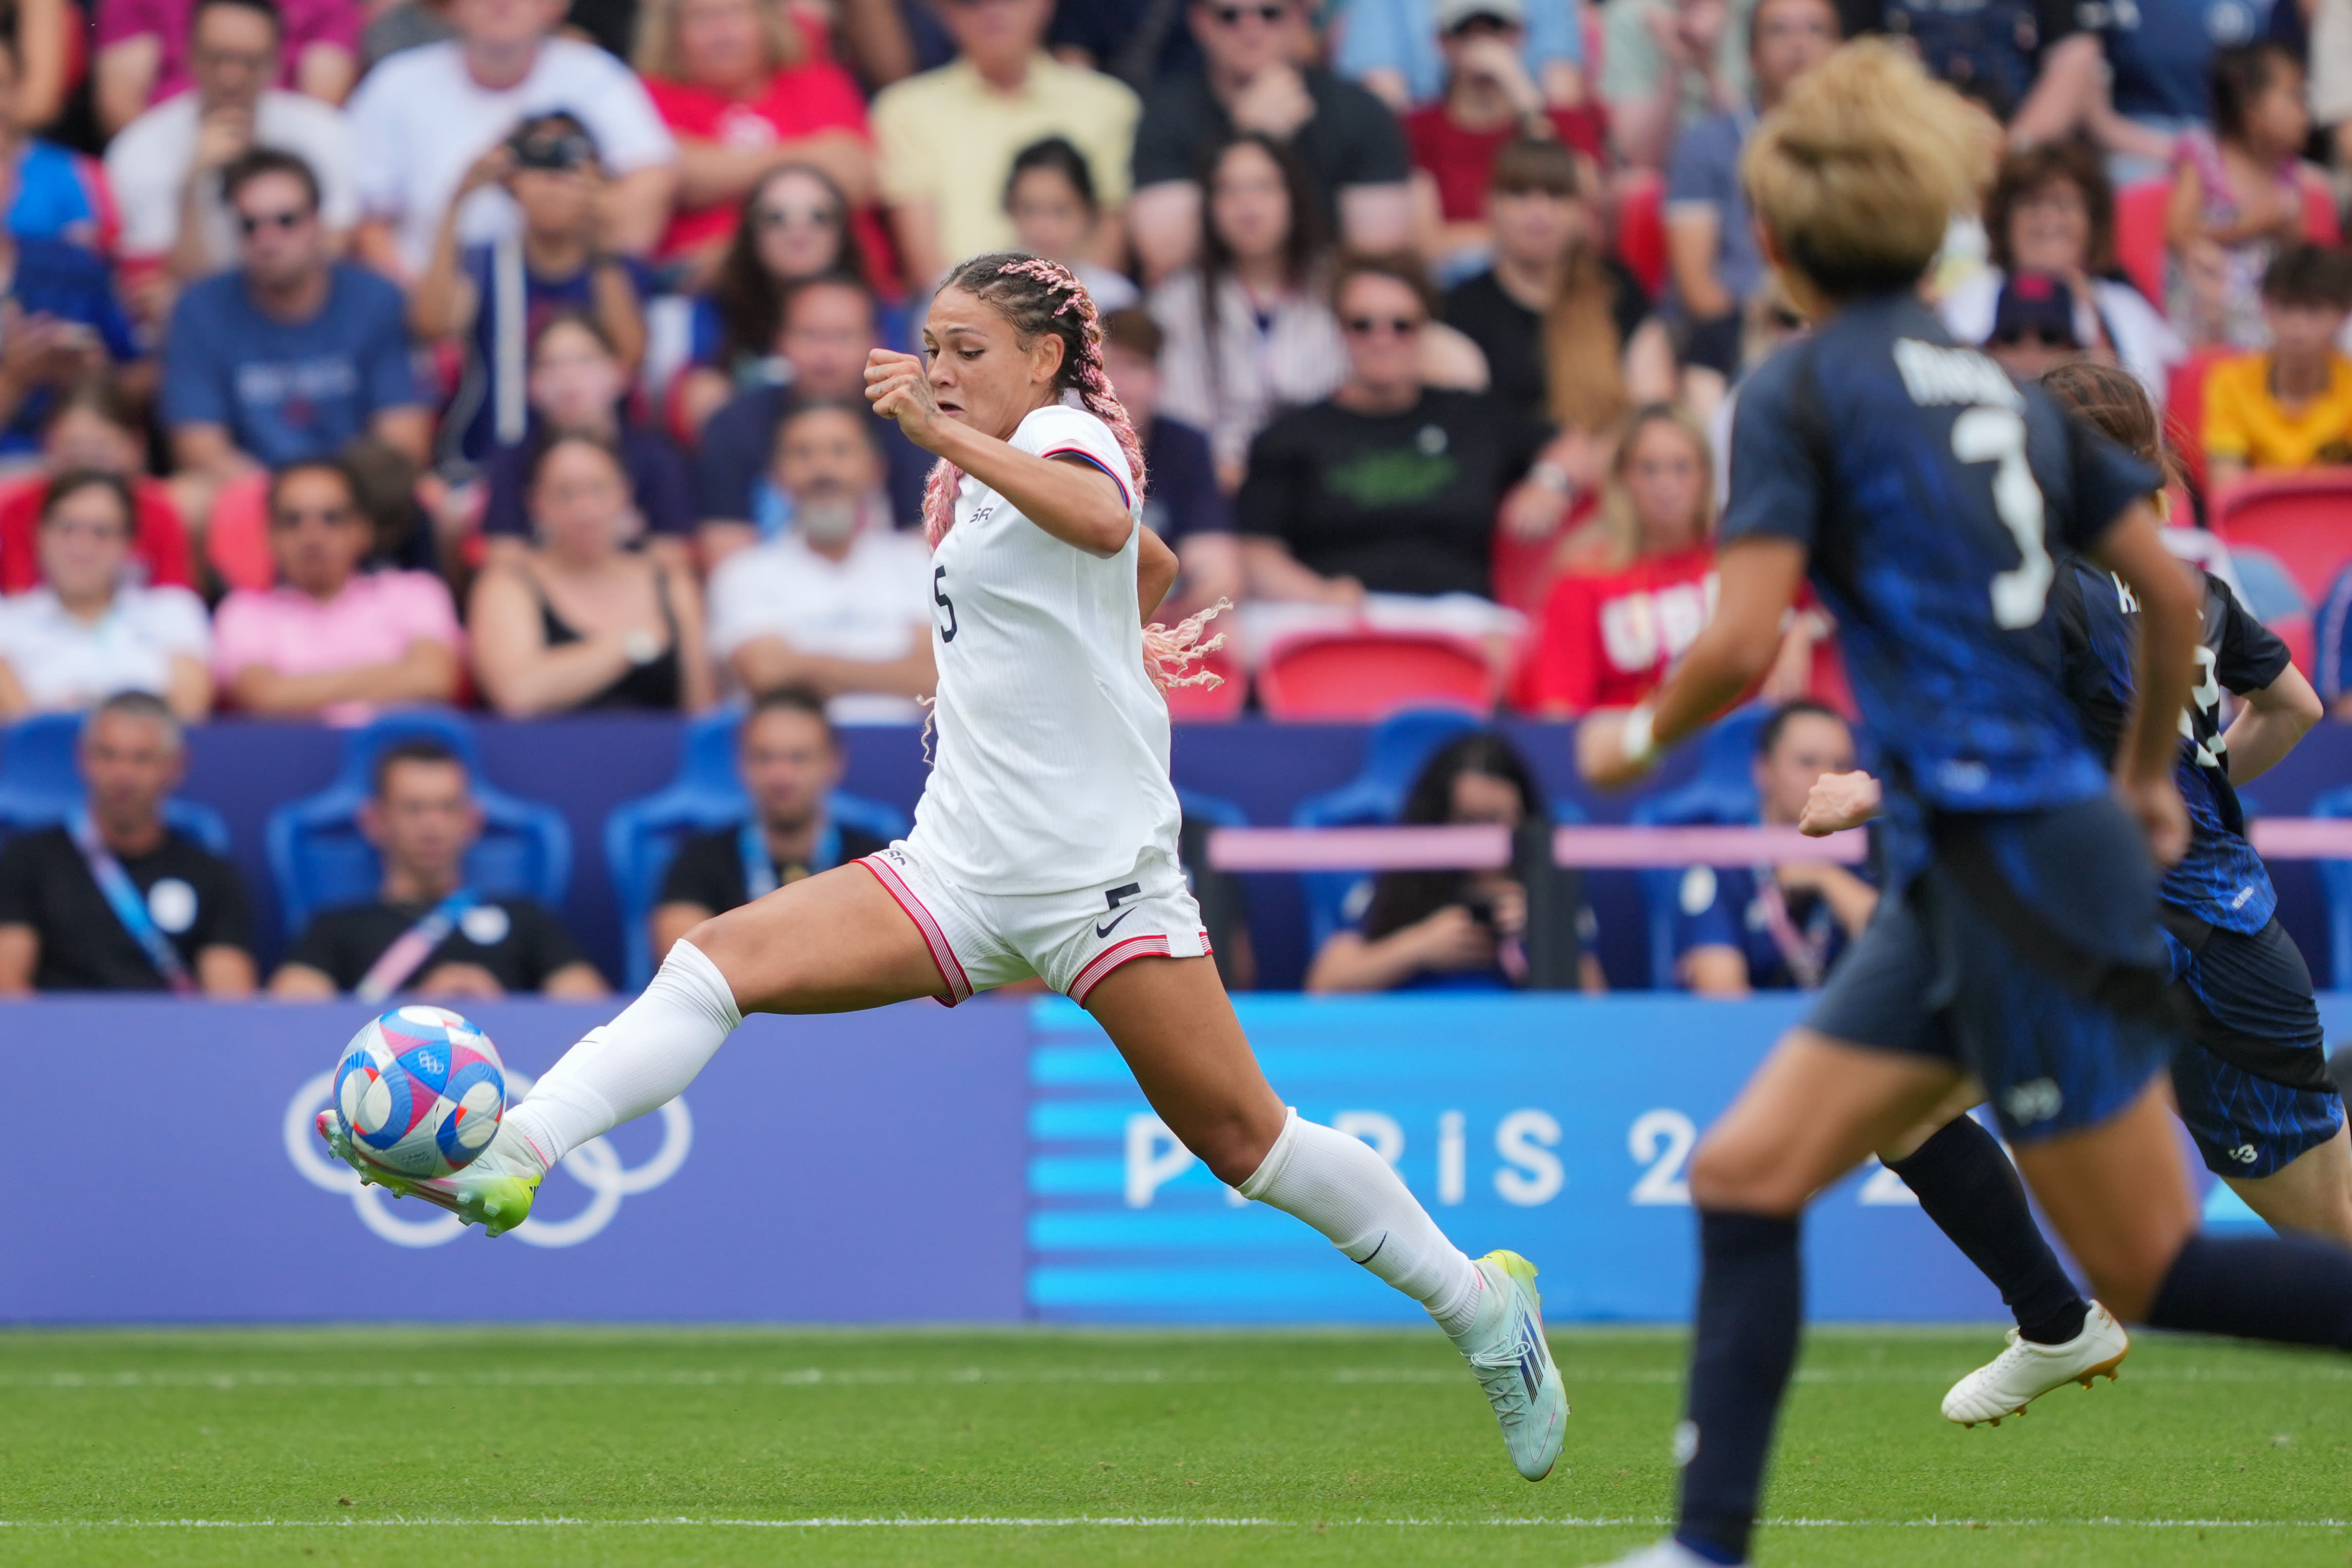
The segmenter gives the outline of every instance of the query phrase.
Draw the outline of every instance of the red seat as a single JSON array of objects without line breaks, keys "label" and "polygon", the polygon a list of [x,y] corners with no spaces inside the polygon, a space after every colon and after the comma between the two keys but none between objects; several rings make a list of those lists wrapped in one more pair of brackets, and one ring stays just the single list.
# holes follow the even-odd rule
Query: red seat
[{"label": "red seat", "polygon": [[1664,184],[1654,174],[1623,175],[1616,184],[1617,203],[1615,247],[1618,257],[1639,279],[1646,292],[1654,299],[1662,293],[1667,276],[1667,253],[1664,216]]},{"label": "red seat", "polygon": [[2273,555],[2294,579],[2310,603],[2320,604],[2352,556],[2352,469],[2341,468],[2252,476],[2213,498],[2213,529],[2230,546],[2258,548]]},{"label": "red seat", "polygon": [[2160,309],[2164,297],[2164,266],[2167,250],[2166,218],[2171,185],[2165,180],[2153,180],[2125,186],[2116,194],[2116,246],[2117,261],[2135,286]]},{"label": "red seat", "polygon": [[2189,487],[2199,495],[2206,489],[2206,461],[2203,447],[2204,383],[2213,366],[2234,354],[2235,350],[2200,350],[2168,372],[2165,407],[2165,436],[2180,461]]},{"label": "red seat", "polygon": [[2334,247],[2342,242],[2341,224],[2332,190],[2325,179],[2306,166],[2300,174],[2298,181],[2304,200],[2305,237],[2315,243]]},{"label": "red seat", "polygon": [[1204,658],[1202,668],[1222,678],[1222,685],[1204,684],[1172,687],[1164,693],[1172,721],[1182,722],[1226,722],[1237,719],[1245,706],[1248,691],[1248,677],[1238,662],[1222,649]]},{"label": "red seat", "polygon": [[2306,679],[2315,679],[2315,634],[2314,618],[2309,615],[2291,614],[2274,618],[2265,626],[2285,644],[2293,663]]},{"label": "red seat", "polygon": [[1297,633],[1279,639],[1269,647],[1257,673],[1256,687],[1266,715],[1280,720],[1375,721],[1402,708],[1444,702],[1491,711],[1498,697],[1498,675],[1477,643],[1440,633],[1356,631]]}]

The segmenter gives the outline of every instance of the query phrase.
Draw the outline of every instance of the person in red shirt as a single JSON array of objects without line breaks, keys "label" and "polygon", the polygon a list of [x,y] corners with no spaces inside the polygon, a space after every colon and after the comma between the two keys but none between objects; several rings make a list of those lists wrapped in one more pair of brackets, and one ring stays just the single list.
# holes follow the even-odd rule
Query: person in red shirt
[{"label": "person in red shirt", "polygon": [[896,266],[873,204],[876,174],[864,100],[854,79],[785,14],[780,0],[648,0],[634,62],[659,112],[678,141],[680,182],[675,215],[657,253],[662,259],[688,258],[697,284],[709,280],[733,234],[743,200],[769,173],[789,163],[816,168],[838,187],[855,210],[854,226],[872,278],[887,284]]},{"label": "person in red shirt", "polygon": [[1575,153],[1582,168],[1582,188],[1595,189],[1605,137],[1605,121],[1598,107],[1550,108],[1523,62],[1524,0],[1448,0],[1438,7],[1441,44],[1448,66],[1443,99],[1402,117],[1413,168],[1416,231],[1423,252],[1438,265],[1459,253],[1483,251],[1493,244],[1484,205],[1495,161],[1505,142],[1521,135],[1557,140]]},{"label": "person in red shirt", "polygon": [[144,475],[145,444],[143,429],[110,381],[99,376],[77,385],[61,397],[43,428],[41,469],[0,483],[0,594],[24,593],[38,585],[41,574],[35,548],[40,510],[49,477],[70,470],[97,470],[120,476],[131,487],[136,516],[131,558],[144,585],[195,587],[187,532],[166,482]]}]

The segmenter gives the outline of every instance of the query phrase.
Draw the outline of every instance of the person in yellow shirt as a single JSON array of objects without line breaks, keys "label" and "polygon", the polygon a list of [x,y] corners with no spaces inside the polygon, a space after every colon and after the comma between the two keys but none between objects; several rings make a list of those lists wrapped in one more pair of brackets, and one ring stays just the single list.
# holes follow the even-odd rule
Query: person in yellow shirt
[{"label": "person in yellow shirt", "polygon": [[2305,243],[2286,248],[2273,260],[2263,280],[2263,307],[2273,338],[2272,349],[2227,360],[2210,372],[2204,385],[2204,439],[2211,489],[2219,490],[2252,471],[2352,464],[2352,362],[2336,345],[2352,310],[2352,254]]},{"label": "person in yellow shirt", "polygon": [[950,265],[976,254],[1011,247],[1014,238],[1003,195],[1017,153],[1043,138],[1059,135],[1076,145],[1086,158],[1102,211],[1091,262],[1114,268],[1124,262],[1124,214],[1139,100],[1125,84],[1107,75],[1061,63],[1042,47],[1054,0],[942,0],[936,12],[957,45],[959,57],[949,64],[895,83],[877,95],[869,118],[877,144],[880,187],[910,284],[923,290]]}]

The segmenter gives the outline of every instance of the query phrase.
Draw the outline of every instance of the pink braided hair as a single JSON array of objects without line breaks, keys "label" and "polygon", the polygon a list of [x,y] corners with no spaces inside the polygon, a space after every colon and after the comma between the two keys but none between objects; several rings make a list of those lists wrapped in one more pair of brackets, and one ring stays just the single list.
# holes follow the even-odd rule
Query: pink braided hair
[{"label": "pink braided hair", "polygon": [[[1095,301],[1070,268],[1050,258],[1003,251],[976,258],[953,269],[940,287],[961,289],[997,309],[1025,341],[1043,330],[1061,331],[1068,349],[1062,372],[1066,387],[1077,391],[1083,407],[1110,428],[1126,460],[1135,495],[1143,494],[1147,477],[1141,439],[1111,385],[1104,367],[1102,329]],[[1145,670],[1157,689],[1222,685],[1222,678],[1201,666],[1206,656],[1224,646],[1223,633],[1202,641],[1207,621],[1230,604],[1223,601],[1171,627],[1155,622],[1143,629]],[[924,518],[928,542],[935,551],[954,525],[954,502],[964,475],[944,458],[934,466],[925,491]]]}]

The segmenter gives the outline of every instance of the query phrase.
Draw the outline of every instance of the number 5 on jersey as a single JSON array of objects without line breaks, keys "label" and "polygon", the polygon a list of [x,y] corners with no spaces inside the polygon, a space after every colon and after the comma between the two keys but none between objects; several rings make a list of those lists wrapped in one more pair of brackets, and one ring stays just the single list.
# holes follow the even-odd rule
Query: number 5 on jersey
[{"label": "number 5 on jersey", "polygon": [[945,572],[944,566],[934,566],[934,601],[945,612],[943,623],[937,624],[942,643],[953,642],[957,631],[957,620],[952,602],[944,591],[943,582]]},{"label": "number 5 on jersey", "polygon": [[1954,456],[1963,463],[1997,462],[1992,489],[1996,511],[2015,539],[2022,560],[2018,567],[1994,574],[1990,584],[1991,605],[1996,625],[2009,630],[2034,626],[2042,620],[2055,569],[2046,547],[2044,500],[2027,461],[2025,423],[2013,409],[1982,405],[1966,409],[1955,419],[1951,439]]}]

